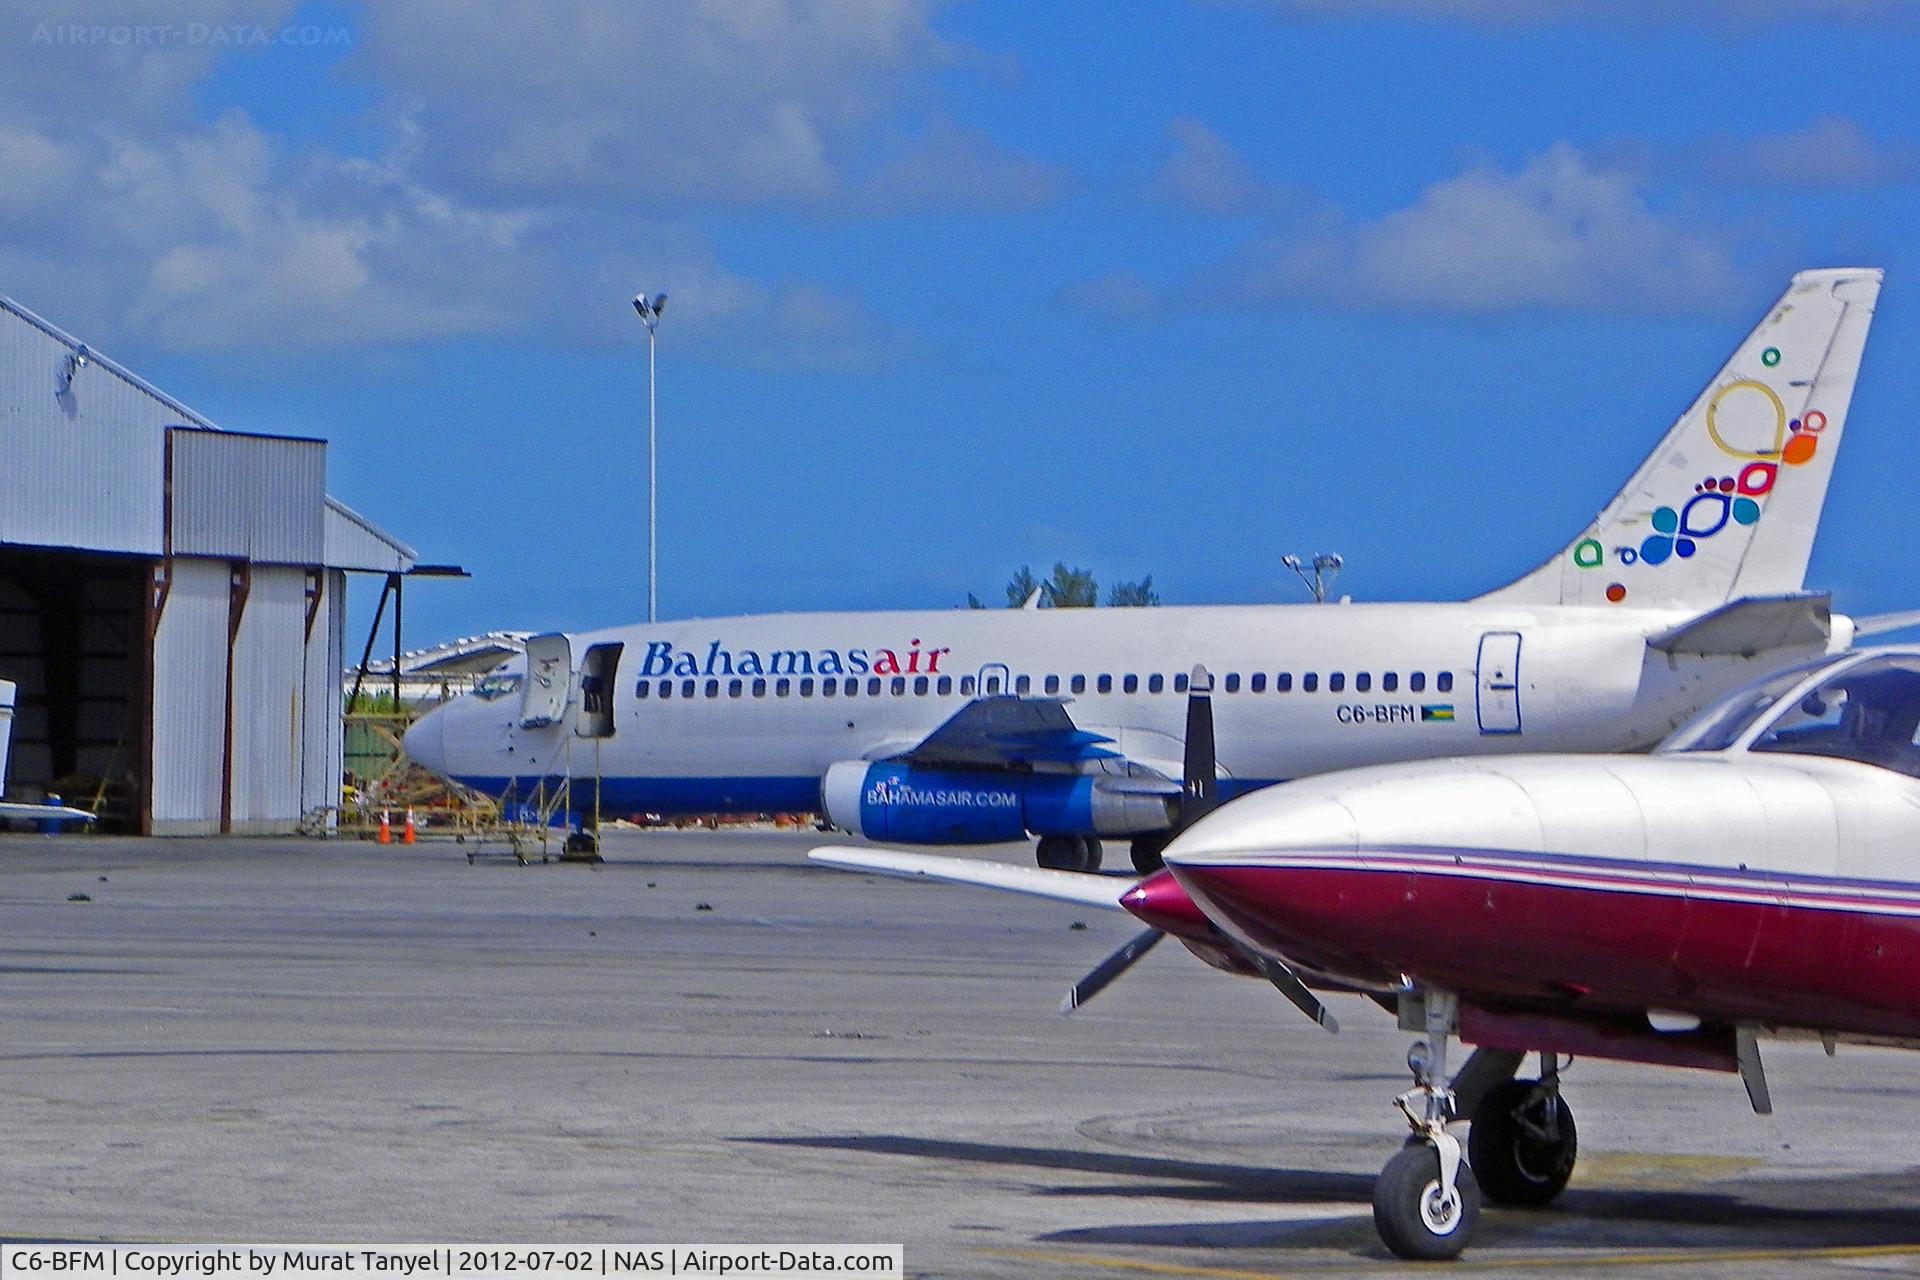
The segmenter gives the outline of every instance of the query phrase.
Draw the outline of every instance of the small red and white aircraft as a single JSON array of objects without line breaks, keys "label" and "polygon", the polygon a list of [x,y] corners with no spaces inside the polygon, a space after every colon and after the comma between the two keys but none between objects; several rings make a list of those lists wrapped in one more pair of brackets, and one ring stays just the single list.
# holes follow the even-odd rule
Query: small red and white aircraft
[{"label": "small red and white aircraft", "polygon": [[[1266,978],[1330,1032],[1339,1026],[1313,989],[1364,993],[1419,1035],[1408,1055],[1414,1086],[1396,1099],[1414,1134],[1375,1184],[1374,1221],[1390,1250],[1406,1258],[1453,1258],[1469,1243],[1482,1202],[1542,1206],[1563,1190],[1576,1162],[1577,1132],[1558,1077],[1563,1054],[1738,1072],[1757,1113],[1772,1109],[1757,1042],[1767,1036],[1920,1047],[1920,649],[1887,648],[1838,655],[1784,669],[1726,697],[1645,756],[1543,755],[1443,760],[1342,771],[1272,787],[1209,811],[1211,716],[1205,674],[1196,672],[1190,709],[1185,826],[1165,851],[1167,869],[1118,891],[1096,877],[869,849],[819,849],[812,858],[845,869],[978,884],[1132,912],[1152,925],[1079,983],[1062,1006],[1068,1012],[1116,977],[1167,932],[1216,968]],[[1456,1074],[1446,1072],[1453,1039],[1477,1046]],[[1539,1075],[1517,1079],[1526,1054],[1539,1054]],[[1448,1126],[1471,1121],[1464,1146]]]}]

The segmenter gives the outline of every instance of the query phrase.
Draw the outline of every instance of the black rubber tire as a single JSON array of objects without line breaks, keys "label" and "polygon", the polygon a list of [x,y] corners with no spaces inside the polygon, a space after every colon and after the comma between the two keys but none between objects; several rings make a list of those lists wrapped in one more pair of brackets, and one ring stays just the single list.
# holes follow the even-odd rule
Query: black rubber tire
[{"label": "black rubber tire", "polygon": [[1436,1214],[1422,1212],[1430,1197],[1438,1198],[1439,1155],[1429,1142],[1418,1141],[1407,1144],[1386,1166],[1376,1182],[1373,1204],[1375,1226],[1382,1240],[1395,1256],[1408,1260],[1439,1261],[1457,1258],[1469,1242],[1480,1214],[1481,1196],[1471,1168],[1463,1160],[1456,1179],[1457,1206],[1444,1218],[1444,1227],[1435,1226]]},{"label": "black rubber tire", "polygon": [[1053,835],[1040,837],[1036,847],[1036,862],[1040,868],[1055,870],[1079,870],[1085,853],[1078,837]]},{"label": "black rubber tire", "polygon": [[[1474,1115],[1467,1142],[1468,1156],[1487,1200],[1504,1206],[1541,1207],[1555,1199],[1567,1185],[1577,1158],[1577,1131],[1570,1107],[1559,1094],[1528,1103],[1537,1081],[1512,1079],[1490,1092]],[[1557,1135],[1549,1141],[1538,1131],[1547,1129]]]},{"label": "black rubber tire", "polygon": [[596,854],[598,850],[597,838],[591,833],[583,831],[569,833],[566,839],[564,849],[566,853],[575,855],[586,854]]},{"label": "black rubber tire", "polygon": [[1137,873],[1143,876],[1152,875],[1164,868],[1163,850],[1171,840],[1172,832],[1159,832],[1134,837],[1130,846],[1131,861]]},{"label": "black rubber tire", "polygon": [[1101,841],[1096,837],[1088,836],[1080,838],[1082,848],[1080,864],[1077,869],[1087,873],[1096,873],[1102,868],[1103,852]]}]

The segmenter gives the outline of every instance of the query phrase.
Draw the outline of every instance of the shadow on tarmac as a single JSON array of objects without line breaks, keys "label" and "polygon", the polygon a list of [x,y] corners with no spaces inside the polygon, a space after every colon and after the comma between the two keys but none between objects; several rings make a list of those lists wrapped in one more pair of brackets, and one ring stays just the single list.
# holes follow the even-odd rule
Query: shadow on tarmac
[{"label": "shadow on tarmac", "polygon": [[[1830,1178],[1713,1180],[1696,1190],[1576,1185],[1545,1211],[1489,1207],[1481,1221],[1478,1248],[1683,1251],[1688,1249],[1814,1252],[1825,1250],[1920,1248],[1920,1167],[1898,1173]],[[1051,1244],[1243,1249],[1334,1249],[1373,1255],[1382,1253],[1370,1219],[1373,1175],[1260,1167],[1050,1147],[1030,1147],[888,1135],[740,1138],[755,1143],[1080,1174],[1112,1175],[1129,1181],[1107,1185],[1063,1184],[1035,1188],[1038,1195],[1345,1207],[1338,1215],[1266,1220],[1110,1225],[1063,1229],[1036,1238]]]}]

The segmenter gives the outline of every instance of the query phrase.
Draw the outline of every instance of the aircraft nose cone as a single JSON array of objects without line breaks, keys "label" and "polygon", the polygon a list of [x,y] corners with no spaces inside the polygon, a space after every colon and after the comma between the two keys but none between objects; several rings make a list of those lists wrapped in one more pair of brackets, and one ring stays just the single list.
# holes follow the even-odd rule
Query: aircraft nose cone
[{"label": "aircraft nose cone", "polygon": [[1178,884],[1170,872],[1163,870],[1144,880],[1121,897],[1120,904],[1146,923],[1180,937],[1212,938],[1213,926],[1185,889]]},{"label": "aircraft nose cone", "polygon": [[403,749],[407,757],[416,764],[439,776],[446,777],[445,723],[446,719],[443,709],[431,712],[411,726],[403,736]]}]

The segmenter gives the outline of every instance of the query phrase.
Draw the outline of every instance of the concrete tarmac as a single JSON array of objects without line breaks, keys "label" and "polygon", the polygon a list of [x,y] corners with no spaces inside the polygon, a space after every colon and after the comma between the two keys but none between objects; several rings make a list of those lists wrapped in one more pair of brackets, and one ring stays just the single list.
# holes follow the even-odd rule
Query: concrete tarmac
[{"label": "concrete tarmac", "polygon": [[[390,849],[357,842],[0,837],[0,1237],[11,1239],[333,1242],[905,1242],[909,1275],[966,1277],[1404,1275],[1376,1241],[1368,1210],[1372,1178],[1405,1136],[1390,1099],[1406,1086],[1405,1037],[1371,1004],[1335,997],[1342,1034],[1325,1035],[1262,983],[1220,975],[1168,944],[1072,1019],[1055,1012],[1065,986],[1138,929],[1132,918],[978,891],[843,874],[804,864],[813,834],[610,832],[603,867],[519,865],[445,843]],[[1920,1272],[1920,1166],[1907,1122],[1920,1114],[1920,1058],[1887,1051],[1767,1044],[1776,1116],[1755,1118],[1735,1077],[1582,1061],[1566,1077],[1582,1152],[1572,1187],[1551,1211],[1488,1210],[1466,1268],[1521,1275],[1650,1270],[1710,1277]],[[1026,863],[1026,846],[981,855]]]}]

